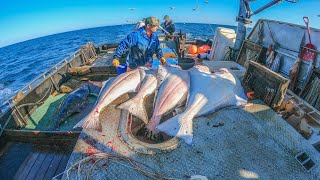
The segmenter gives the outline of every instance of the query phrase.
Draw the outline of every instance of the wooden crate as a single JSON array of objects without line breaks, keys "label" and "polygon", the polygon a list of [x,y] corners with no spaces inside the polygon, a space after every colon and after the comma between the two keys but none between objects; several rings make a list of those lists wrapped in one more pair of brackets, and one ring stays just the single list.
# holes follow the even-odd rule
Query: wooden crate
[{"label": "wooden crate", "polygon": [[290,80],[285,78],[278,74],[272,71],[264,66],[252,61],[249,61],[249,65],[242,82],[243,85],[247,91],[251,91],[255,92],[255,96],[263,101],[272,108],[276,108],[276,107],[280,106],[285,94],[289,84]]},{"label": "wooden crate", "polygon": [[262,50],[262,46],[248,40],[245,40],[242,45],[236,62],[242,66],[247,68],[248,67],[248,63],[249,61],[253,61],[257,62],[260,56]]}]

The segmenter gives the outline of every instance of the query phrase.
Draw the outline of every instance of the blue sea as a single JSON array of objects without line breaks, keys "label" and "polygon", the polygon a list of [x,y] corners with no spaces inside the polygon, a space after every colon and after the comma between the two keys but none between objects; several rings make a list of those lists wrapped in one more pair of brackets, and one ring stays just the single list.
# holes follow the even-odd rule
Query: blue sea
[{"label": "blue sea", "polygon": [[[118,43],[127,36],[132,31],[135,25],[121,25],[100,27],[67,32],[46,36],[22,42],[1,48],[0,49],[0,105],[6,100],[39,75],[70,54],[77,50],[81,46],[85,45],[88,41],[92,42],[96,45],[99,45],[109,43]],[[187,33],[187,39],[192,40],[197,39],[206,40],[213,37],[214,30],[219,26],[235,29],[237,28],[233,26],[229,26],[212,24],[178,23],[176,25],[177,31],[182,31],[183,33]]]}]

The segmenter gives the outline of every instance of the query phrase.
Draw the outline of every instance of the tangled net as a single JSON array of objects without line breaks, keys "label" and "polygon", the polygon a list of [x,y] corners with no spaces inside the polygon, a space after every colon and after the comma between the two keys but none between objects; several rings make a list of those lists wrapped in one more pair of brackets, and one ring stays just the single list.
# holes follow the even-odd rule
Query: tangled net
[{"label": "tangled net", "polygon": [[[107,160],[108,163],[112,161],[119,164],[129,168],[134,169],[138,171],[148,177],[154,179],[168,179],[172,180],[177,178],[172,178],[166,177],[163,174],[157,173],[155,169],[145,164],[132,159],[128,157],[116,154],[112,154],[99,152],[84,158],[78,161],[71,166],[63,172],[59,174],[52,178],[53,179],[57,179],[57,177],[61,176],[66,173],[66,179],[70,179],[70,175],[73,169],[77,171],[77,179],[84,179],[86,180],[90,178],[90,175],[92,171],[99,161],[103,160]],[[93,162],[93,164],[85,175],[86,176],[82,177],[82,168],[85,163],[90,162],[88,161]]]}]

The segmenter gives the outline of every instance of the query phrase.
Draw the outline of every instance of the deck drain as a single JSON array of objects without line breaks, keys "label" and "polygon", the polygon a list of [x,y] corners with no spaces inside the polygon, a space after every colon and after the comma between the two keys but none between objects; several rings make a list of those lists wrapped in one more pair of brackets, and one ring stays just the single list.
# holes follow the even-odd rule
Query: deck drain
[{"label": "deck drain", "polygon": [[309,157],[309,155],[304,152],[299,153],[296,157],[295,157],[298,161],[303,167],[305,170],[309,172],[315,165],[314,161]]},{"label": "deck drain", "polygon": [[320,151],[320,141],[318,142],[313,144],[313,146],[319,153]]}]

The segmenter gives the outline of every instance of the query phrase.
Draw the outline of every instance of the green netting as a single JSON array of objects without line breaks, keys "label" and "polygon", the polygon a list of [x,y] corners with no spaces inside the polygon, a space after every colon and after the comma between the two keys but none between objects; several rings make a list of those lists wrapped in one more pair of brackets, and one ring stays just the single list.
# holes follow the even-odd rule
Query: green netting
[{"label": "green netting", "polygon": [[[24,129],[27,130],[43,130],[41,131],[50,130],[56,130],[54,127],[55,118],[55,114],[58,113],[58,108],[60,104],[67,95],[65,94],[59,94],[61,95],[54,96],[50,95],[46,101],[33,112],[28,121],[28,123]],[[67,131],[73,130],[73,126],[89,113],[93,106],[96,100],[96,96],[89,96],[88,101],[83,109],[81,109],[81,113],[75,113],[68,118],[65,122],[61,124],[58,130]]]}]

